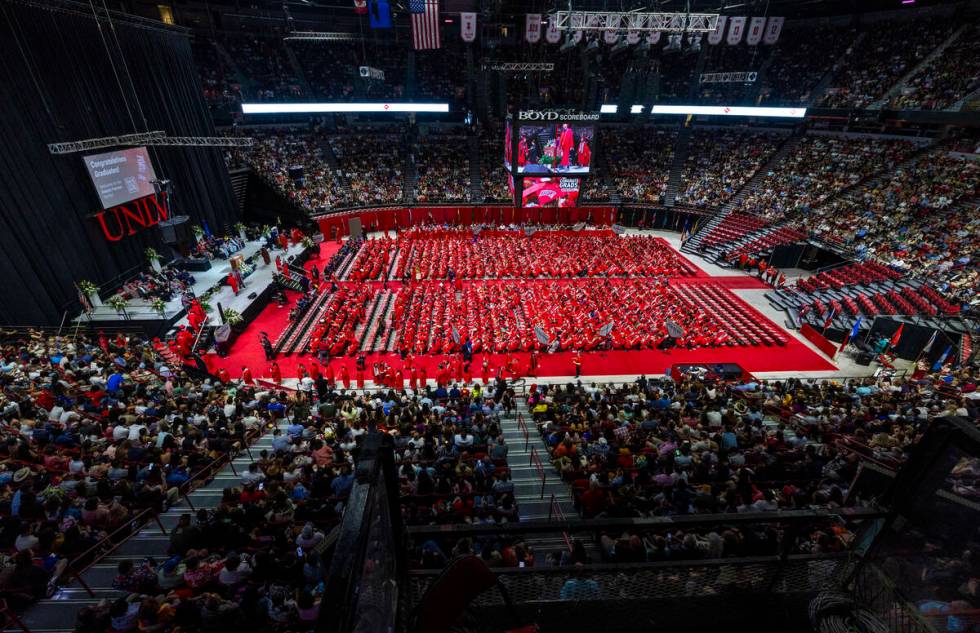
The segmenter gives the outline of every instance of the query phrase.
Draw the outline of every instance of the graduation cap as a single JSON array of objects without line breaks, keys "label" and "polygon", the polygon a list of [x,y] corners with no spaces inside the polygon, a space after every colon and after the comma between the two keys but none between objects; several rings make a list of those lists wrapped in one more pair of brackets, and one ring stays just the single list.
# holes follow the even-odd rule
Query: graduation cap
[{"label": "graduation cap", "polygon": [[681,338],[684,334],[684,330],[675,322],[671,320],[666,320],[666,328],[670,336],[674,338]]},{"label": "graduation cap", "polygon": [[609,335],[613,329],[615,324],[614,320],[610,322],[603,326],[599,331],[599,335],[604,337]]}]

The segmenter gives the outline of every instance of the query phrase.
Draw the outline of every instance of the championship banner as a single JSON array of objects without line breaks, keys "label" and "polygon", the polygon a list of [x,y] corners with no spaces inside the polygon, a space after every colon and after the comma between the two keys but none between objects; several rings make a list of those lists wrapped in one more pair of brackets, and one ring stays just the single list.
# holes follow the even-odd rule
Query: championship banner
[{"label": "championship banner", "polygon": [[532,44],[540,42],[541,36],[541,14],[526,14],[526,23],[525,36],[527,41]]},{"label": "championship banner", "polygon": [[732,16],[729,22],[729,27],[727,37],[727,45],[738,45],[742,40],[747,19],[747,16]]},{"label": "championship banner", "polygon": [[711,45],[717,45],[721,43],[727,18],[727,16],[719,16],[715,30],[709,33],[707,37],[707,42]]},{"label": "championship banner", "polygon": [[628,44],[633,45],[637,44],[640,40],[640,33],[635,30],[628,30],[627,32],[626,39]]},{"label": "championship banner", "polygon": [[557,27],[557,17],[553,15],[549,20],[548,27],[546,30],[545,35],[546,42],[552,44],[558,44],[561,40],[561,32]]},{"label": "championship banner", "polygon": [[754,46],[758,45],[762,38],[766,22],[766,17],[752,17],[746,37],[746,43],[750,46]]},{"label": "championship banner", "polygon": [[656,31],[649,33],[646,37],[646,41],[651,45],[656,45],[660,41],[661,35],[661,31]]},{"label": "championship banner", "polygon": [[763,40],[766,45],[773,45],[778,41],[785,18],[783,17],[770,17],[768,20]]},{"label": "championship banner", "polygon": [[[617,43],[620,37],[618,31],[612,30],[608,30],[603,32],[603,39],[606,44],[611,45]],[[608,14],[606,17],[606,26],[611,29],[619,26],[620,18],[618,14]]]},{"label": "championship banner", "polygon": [[477,14],[470,12],[460,12],[461,34],[461,39],[466,42],[473,42],[476,37],[476,26]]}]

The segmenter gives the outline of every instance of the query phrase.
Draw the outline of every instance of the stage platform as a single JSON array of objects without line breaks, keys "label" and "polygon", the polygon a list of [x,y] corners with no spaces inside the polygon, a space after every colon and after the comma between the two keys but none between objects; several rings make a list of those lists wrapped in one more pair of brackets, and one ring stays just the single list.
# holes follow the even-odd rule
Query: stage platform
[{"label": "stage platform", "polygon": [[[220,324],[217,307],[219,303],[224,309],[233,309],[243,314],[258,298],[262,292],[272,281],[275,271],[275,256],[284,254],[281,249],[270,252],[272,262],[267,266],[257,254],[265,241],[260,239],[247,242],[245,247],[233,255],[242,255],[247,261],[254,256],[255,269],[245,280],[245,284],[236,296],[229,285],[222,285],[209,300],[213,309],[208,315],[210,325]],[[149,301],[139,299],[131,300],[123,315],[108,305],[97,306],[91,313],[79,315],[72,322],[108,323],[123,322],[136,326],[143,322],[166,323],[166,329],[188,323],[179,295],[168,301],[163,315],[151,309]],[[208,271],[191,271],[196,281],[191,287],[195,296],[200,296],[225,279],[232,270],[229,259],[213,259]],[[290,245],[286,252],[287,256],[294,256],[303,252],[304,248],[301,244]],[[257,294],[255,298],[248,298],[253,292]]]},{"label": "stage platform", "polygon": [[[828,359],[796,332],[784,329],[763,295],[768,287],[753,276],[716,266],[695,255],[680,254],[679,234],[661,231],[632,231],[628,233],[661,238],[700,271],[695,277],[671,279],[671,284],[716,284],[746,304],[746,313],[756,320],[776,328],[788,338],[783,346],[747,345],[693,349],[672,349],[664,351],[654,349],[593,351],[582,353],[582,379],[588,381],[616,382],[631,381],[639,375],[664,375],[672,365],[691,363],[736,363],[758,378],[825,378],[869,375],[873,369],[856,365],[846,358]],[[259,342],[259,332],[267,332],[274,340],[289,324],[288,315],[291,303],[284,308],[269,304],[240,336],[226,357],[210,354],[205,356],[206,363],[214,370],[223,366],[234,378],[240,376],[243,367],[249,367],[255,377],[268,377],[271,364],[267,362]],[[511,358],[517,359],[519,374],[530,382],[561,382],[574,379],[573,351],[562,351],[553,353],[539,353],[539,366],[535,376],[528,376],[529,356],[528,352],[475,354],[469,378],[480,381],[483,358],[487,359],[493,374]],[[316,360],[309,354],[278,355],[277,361],[286,385],[294,384],[301,364],[308,369]],[[364,349],[367,365],[362,384],[372,388],[371,367],[374,362],[385,362],[395,370],[404,367],[401,357],[392,351]],[[433,384],[440,363],[451,360],[459,355],[421,354],[415,356],[415,368],[425,367],[429,384]],[[357,385],[354,355],[347,355],[330,359],[330,368],[339,381],[343,367],[347,367],[352,387]],[[325,242],[320,259],[307,262],[307,269],[315,262],[320,268],[339,247],[335,242]],[[386,289],[393,293],[399,291],[403,282],[389,282]],[[379,291],[383,282],[366,282]],[[341,285],[361,283],[344,281]],[[380,235],[371,234],[369,240]],[[296,294],[290,293],[291,302]]]}]

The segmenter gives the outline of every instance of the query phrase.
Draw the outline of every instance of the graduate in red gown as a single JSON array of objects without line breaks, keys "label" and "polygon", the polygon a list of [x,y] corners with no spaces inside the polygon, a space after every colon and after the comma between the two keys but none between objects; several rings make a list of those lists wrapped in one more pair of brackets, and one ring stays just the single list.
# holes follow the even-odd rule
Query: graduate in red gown
[{"label": "graduate in red gown", "polygon": [[489,361],[487,357],[484,357],[481,367],[481,375],[482,381],[485,385],[489,384],[490,374],[491,374]]},{"label": "graduate in red gown", "polygon": [[227,278],[227,282],[231,287],[235,295],[237,296],[239,292],[239,284],[237,279],[234,274],[235,273],[230,273]]},{"label": "graduate in red gown", "polygon": [[404,386],[404,373],[402,369],[398,369],[395,373],[394,384],[395,388],[400,391]]},{"label": "graduate in red gown", "polygon": [[311,378],[315,381],[319,379],[321,375],[320,369],[318,364],[315,361],[311,363],[310,371],[309,373]]},{"label": "graduate in red gown", "polygon": [[281,384],[282,376],[280,368],[276,362],[273,362],[270,368],[270,375],[274,383]]},{"label": "graduate in red gown", "polygon": [[583,138],[578,146],[577,159],[579,166],[588,167],[590,163],[591,151],[587,140]]},{"label": "graduate in red gown", "polygon": [[414,367],[410,367],[410,377],[409,384],[410,388],[414,391],[418,389],[418,370]]},{"label": "graduate in red gown", "polygon": [[99,345],[101,349],[102,349],[106,356],[110,356],[109,342],[107,337],[104,332],[100,331],[99,334]]},{"label": "graduate in red gown", "polygon": [[254,385],[254,382],[251,371],[248,367],[242,366],[242,382],[247,385]]},{"label": "graduate in red gown", "polygon": [[185,326],[181,325],[176,338],[177,342],[177,347],[180,355],[183,357],[189,356],[191,352],[191,348],[193,344],[194,337],[190,330],[186,329]]},{"label": "graduate in red gown", "polygon": [[285,231],[280,231],[278,238],[279,244],[283,250],[287,250],[288,246],[288,238]]},{"label": "graduate in red gown", "polygon": [[229,372],[225,368],[221,367],[217,372],[217,378],[223,383],[227,383],[231,380]]},{"label": "graduate in red gown", "polygon": [[332,387],[335,385],[335,372],[332,366],[328,364],[325,369],[325,378],[328,384]]},{"label": "graduate in red gown", "polygon": [[356,371],[356,384],[358,389],[364,389],[364,370],[359,367]]},{"label": "graduate in red gown", "polygon": [[351,389],[351,383],[349,371],[345,364],[341,369],[341,379],[344,385],[345,389]]},{"label": "graduate in red gown", "polygon": [[454,368],[454,378],[457,383],[461,383],[463,380],[463,371],[462,362],[460,358],[455,358],[453,362]]},{"label": "graduate in red gown", "polygon": [[427,384],[427,371],[424,366],[419,369],[419,381],[420,381],[419,385],[420,389],[424,389]]},{"label": "graduate in red gown", "polygon": [[570,155],[570,151],[574,146],[574,136],[573,132],[567,123],[563,123],[558,141],[558,148],[561,157],[560,162],[560,166],[565,167],[569,167]]},{"label": "graduate in red gown", "polygon": [[529,370],[529,375],[537,378],[538,362],[539,364],[538,354],[536,350],[532,350],[530,353]]},{"label": "graduate in red gown", "polygon": [[473,382],[471,367],[470,363],[466,363],[464,366],[463,375],[463,379],[464,383],[469,384]]}]

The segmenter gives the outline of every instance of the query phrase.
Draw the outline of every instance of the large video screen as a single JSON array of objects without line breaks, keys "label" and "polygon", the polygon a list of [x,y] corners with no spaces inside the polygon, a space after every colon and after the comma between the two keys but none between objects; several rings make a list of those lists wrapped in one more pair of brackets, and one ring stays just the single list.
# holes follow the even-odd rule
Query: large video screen
[{"label": "large video screen", "polygon": [[145,147],[138,147],[129,149],[82,157],[104,208],[110,208],[154,193],[153,181],[157,179]]},{"label": "large video screen", "polygon": [[564,177],[524,177],[522,184],[522,207],[577,207],[581,179]]},{"label": "large video screen", "polygon": [[518,174],[565,174],[584,175],[589,173],[590,163],[595,130],[594,126],[565,123],[556,124],[522,125],[519,129],[517,156]]}]

